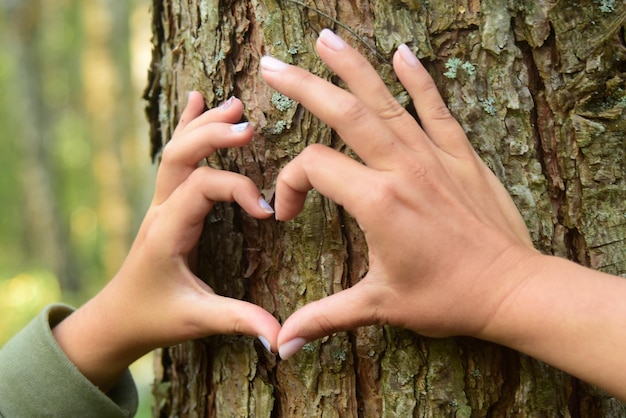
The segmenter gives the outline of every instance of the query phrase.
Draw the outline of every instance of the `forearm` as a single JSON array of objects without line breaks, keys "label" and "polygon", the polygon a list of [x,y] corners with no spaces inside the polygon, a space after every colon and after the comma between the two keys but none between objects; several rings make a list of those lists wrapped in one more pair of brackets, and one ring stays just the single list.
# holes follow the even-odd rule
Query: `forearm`
[{"label": "forearm", "polygon": [[626,280],[588,269],[571,262],[553,257],[539,256],[529,265],[519,267],[520,274],[526,275],[515,290],[500,306],[496,315],[481,337],[513,348],[561,369],[588,382],[603,388],[621,399],[626,401],[626,387],[623,376],[626,371],[626,301]]}]

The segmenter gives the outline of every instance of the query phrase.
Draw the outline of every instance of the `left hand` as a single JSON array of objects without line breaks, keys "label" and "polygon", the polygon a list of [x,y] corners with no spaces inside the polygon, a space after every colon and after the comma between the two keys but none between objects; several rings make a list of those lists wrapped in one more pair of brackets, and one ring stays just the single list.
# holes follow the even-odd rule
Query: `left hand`
[{"label": "left hand", "polygon": [[197,166],[199,162],[219,148],[244,146],[253,138],[253,129],[245,124],[234,124],[242,118],[243,106],[239,100],[233,98],[221,107],[204,112],[204,101],[199,93],[193,91],[172,139],[164,148],[153,200],[128,256],[119,272],[100,293],[56,327],[53,331],[62,348],[85,375],[100,387],[109,387],[131,362],[153,349],[215,334],[243,334],[260,337],[263,343],[275,349],[280,325],[272,315],[260,307],[247,302],[219,296],[190,270],[189,257],[201,234],[205,218],[215,201],[234,201],[255,218],[267,218],[273,213],[252,181],[244,175]]}]

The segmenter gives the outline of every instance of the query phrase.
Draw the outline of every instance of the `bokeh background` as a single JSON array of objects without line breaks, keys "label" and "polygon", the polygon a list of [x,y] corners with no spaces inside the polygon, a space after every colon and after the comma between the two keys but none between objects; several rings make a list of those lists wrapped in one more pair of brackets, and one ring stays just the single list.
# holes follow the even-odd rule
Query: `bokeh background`
[{"label": "bokeh background", "polygon": [[[126,254],[150,200],[156,168],[149,156],[148,129],[141,96],[146,83],[151,50],[150,10],[148,0],[0,0],[0,210],[0,346],[38,313],[48,303],[60,301],[77,306],[96,293],[118,269]],[[147,357],[132,367],[143,395],[141,416],[148,416],[151,361]]]}]

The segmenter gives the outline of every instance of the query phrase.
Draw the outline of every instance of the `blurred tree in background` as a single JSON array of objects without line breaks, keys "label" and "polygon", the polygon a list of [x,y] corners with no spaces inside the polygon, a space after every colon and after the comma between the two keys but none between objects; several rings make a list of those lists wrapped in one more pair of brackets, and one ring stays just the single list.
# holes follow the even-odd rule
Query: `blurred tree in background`
[{"label": "blurred tree in background", "polygon": [[47,303],[60,300],[77,305],[96,292],[116,271],[126,254],[150,195],[151,169],[141,95],[146,81],[146,68],[150,54],[150,14],[146,0],[111,1],[45,0],[1,0],[0,5],[0,36],[3,42],[0,51],[0,168],[0,345],[29,320]]}]

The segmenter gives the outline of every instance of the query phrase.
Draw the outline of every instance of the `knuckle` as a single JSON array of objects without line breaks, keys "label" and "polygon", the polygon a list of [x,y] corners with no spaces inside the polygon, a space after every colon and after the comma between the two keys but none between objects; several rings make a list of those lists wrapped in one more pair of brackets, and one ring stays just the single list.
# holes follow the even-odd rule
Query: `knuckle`
[{"label": "knuckle", "polygon": [[428,112],[425,116],[430,119],[437,121],[446,121],[454,118],[452,114],[449,109],[441,98],[439,91],[436,85],[431,80],[424,83],[422,90],[422,96],[427,97],[434,97],[439,99],[437,100],[431,100],[431,104],[430,102]]},{"label": "knuckle", "polygon": [[412,183],[420,182],[424,182],[428,177],[428,168],[424,164],[414,161],[410,161],[407,165],[405,173]]},{"label": "knuckle", "polygon": [[445,104],[441,103],[430,108],[429,113],[427,116],[429,119],[437,121],[448,121],[455,120],[452,114],[448,108]]},{"label": "knuckle", "polygon": [[180,184],[179,188],[181,192],[194,193],[200,192],[204,193],[207,188],[211,183],[211,174],[213,170],[208,167],[199,167],[192,170],[184,181]]},{"label": "knuckle", "polygon": [[161,155],[161,160],[162,164],[169,163],[178,160],[178,150],[175,143],[172,141],[170,141],[163,147]]},{"label": "knuckle", "polygon": [[391,120],[399,118],[405,115],[406,112],[404,108],[399,104],[395,98],[387,94],[381,101],[377,108],[379,117],[384,120]]},{"label": "knuckle", "polygon": [[[366,220],[371,217],[374,222],[380,221],[380,214],[384,212],[385,216],[390,216],[394,210],[400,197],[398,187],[393,179],[388,176],[380,176],[370,184],[368,195],[367,204],[362,206],[362,212],[356,215],[358,219],[362,218]],[[375,211],[371,209],[375,207]]]},{"label": "knuckle", "polygon": [[287,77],[294,84],[292,84],[296,89],[296,91],[300,91],[305,92],[312,88],[315,88],[316,76],[307,71],[297,68],[292,68],[289,72]]},{"label": "knuckle", "polygon": [[317,143],[313,144],[307,146],[301,153],[301,158],[305,160],[307,164],[315,164],[319,162],[323,157],[326,153],[328,149],[325,145]]},{"label": "knuckle", "polygon": [[226,333],[232,335],[239,335],[244,334],[245,327],[244,324],[245,319],[240,317],[239,315],[234,315],[236,316],[232,317],[230,323],[227,324],[227,328]]},{"label": "knuckle", "polygon": [[386,288],[382,289],[377,287],[368,286],[369,282],[366,280],[362,282],[364,291],[365,306],[367,307],[367,313],[371,323],[379,325],[385,325],[390,323],[388,313],[388,309],[385,309],[385,300],[388,296]]},{"label": "knuckle", "polygon": [[331,335],[337,331],[337,327],[334,320],[326,313],[322,311],[318,313],[318,314],[314,319],[316,323],[317,327],[323,335]]},{"label": "knuckle", "polygon": [[195,187],[204,181],[204,179],[207,174],[208,167],[199,167],[191,172],[185,182],[186,183],[191,187]]},{"label": "knuckle", "polygon": [[363,119],[371,117],[371,113],[365,104],[355,97],[351,95],[345,97],[337,103],[337,111],[336,113],[341,120],[347,123],[357,123]]},{"label": "knuckle", "polygon": [[320,144],[311,144],[306,147],[298,156],[283,169],[282,169],[278,175],[277,181],[289,185],[293,185],[297,183],[301,176],[301,172],[318,164],[324,164],[323,159],[328,150],[327,146]]}]

